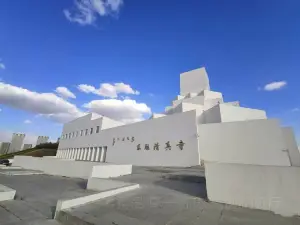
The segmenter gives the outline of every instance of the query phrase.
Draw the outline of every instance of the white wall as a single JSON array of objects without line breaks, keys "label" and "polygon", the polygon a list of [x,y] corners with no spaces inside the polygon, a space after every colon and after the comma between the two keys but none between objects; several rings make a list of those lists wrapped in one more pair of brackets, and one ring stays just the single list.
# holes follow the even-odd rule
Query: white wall
[{"label": "white wall", "polygon": [[220,109],[218,105],[216,105],[212,107],[211,108],[204,111],[205,124],[206,123],[221,123],[221,120]]},{"label": "white wall", "polygon": [[208,90],[204,90],[203,93],[203,94],[205,97],[205,99],[222,99],[223,101],[223,96],[221,92],[217,92]]},{"label": "white wall", "polygon": [[111,127],[116,127],[124,125],[124,123],[117,121],[111,119],[106,117],[103,117],[102,120],[102,130],[104,129],[113,128]]},{"label": "white wall", "polygon": [[239,101],[235,101],[231,102],[225,102],[222,104],[227,105],[236,106],[240,106],[240,105]]},{"label": "white wall", "polygon": [[232,163],[252,164],[261,165],[272,165],[291,166],[288,155],[286,151],[286,145],[282,133],[282,131],[277,120],[251,120],[253,121],[232,122],[224,123],[202,124],[198,125],[199,144],[200,158],[205,161],[215,162]]},{"label": "white wall", "polygon": [[70,177],[83,178],[85,179],[90,177],[94,165],[102,165],[98,162],[89,162],[69,160],[64,160],[55,158],[51,158],[47,157],[45,158],[25,156],[14,156],[13,166],[18,166],[26,169],[39,170],[51,175],[65,176]]},{"label": "white wall", "polygon": [[200,92],[204,90],[210,90],[208,75],[207,74],[205,68],[201,68],[197,69],[180,74],[180,95],[182,95],[184,96],[191,92],[199,93]]},{"label": "white wall", "polygon": [[286,216],[300,215],[300,197],[299,193],[300,187],[300,167],[267,166],[232,164],[205,162],[205,170],[207,194],[210,201],[212,201],[245,207],[272,211],[279,214]]},{"label": "white wall", "polygon": [[224,104],[220,104],[219,107],[220,107],[221,117],[222,122],[240,121],[249,120],[261,119],[265,119],[267,118],[266,113],[265,111],[261,110],[246,108],[229,105]]},{"label": "white wall", "polygon": [[288,150],[289,156],[291,163],[292,166],[300,166],[300,154],[295,137],[293,131],[293,129],[289,127],[285,127],[283,128],[282,129],[283,135],[286,145],[286,146]]},{"label": "white wall", "polygon": [[[194,111],[190,111],[182,113],[176,114],[168,116],[127,125],[103,130],[98,135],[94,132],[92,135],[84,136],[72,139],[60,140],[59,149],[87,147],[93,147],[108,146],[106,162],[125,164],[129,164],[147,166],[190,166],[199,164],[198,145],[197,139],[196,112]],[[75,120],[74,123],[69,123],[67,127],[64,127],[64,132],[71,132],[76,129],[80,129],[93,125],[83,120]],[[181,151],[177,145],[181,139],[184,143],[184,149]],[[166,151],[165,147],[168,140],[172,147],[172,151]],[[159,144],[159,151],[153,150],[155,142]],[[145,144],[149,144],[150,150],[144,150]],[[136,150],[139,144],[142,150]],[[113,146],[113,140],[115,137],[115,143]],[[131,140],[133,136],[134,141]]]}]

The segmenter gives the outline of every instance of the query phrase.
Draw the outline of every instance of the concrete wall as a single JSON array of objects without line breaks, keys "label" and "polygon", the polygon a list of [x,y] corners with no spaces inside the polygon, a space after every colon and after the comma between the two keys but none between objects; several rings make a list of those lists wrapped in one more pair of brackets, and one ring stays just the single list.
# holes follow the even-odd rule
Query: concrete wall
[{"label": "concrete wall", "polygon": [[232,164],[205,162],[206,187],[209,200],[217,202],[264,210],[269,210],[282,215],[287,216],[300,215],[300,197],[299,193],[300,187],[300,167],[267,166]]},{"label": "concrete wall", "polygon": [[223,99],[223,96],[221,92],[209,91],[210,90],[205,90],[204,89],[203,94],[206,100],[209,99]]},{"label": "concrete wall", "polygon": [[102,120],[102,130],[106,129],[120,126],[124,125],[124,123],[117,121],[111,119],[106,117],[103,117]]},{"label": "concrete wall", "polygon": [[204,111],[204,119],[205,123],[221,123],[221,120],[220,109],[218,105],[217,105],[213,107],[211,107],[211,108]]},{"label": "concrete wall", "polygon": [[218,123],[210,124],[202,124],[198,125],[199,144],[200,158],[205,161],[215,162],[248,164],[263,165],[270,165],[291,166],[290,161],[286,150],[286,146],[278,120],[251,120],[253,121],[232,122],[217,124]]},{"label": "concrete wall", "polygon": [[92,170],[93,166],[97,165],[101,165],[101,163],[97,162],[73,161],[75,160],[66,160],[51,158],[48,157],[44,158],[25,156],[14,156],[13,166],[18,166],[26,169],[39,170],[51,175],[65,176],[70,177],[83,178],[85,179],[90,177]]},{"label": "concrete wall", "polygon": [[43,172],[47,174],[54,175],[70,177],[83,178],[85,179],[91,177],[103,178],[116,177],[131,174],[132,170],[132,165],[116,165],[105,163],[80,161],[59,159],[51,157],[40,158],[36,157],[24,156],[14,156],[13,166],[18,166],[27,169],[38,170]]},{"label": "concrete wall", "polygon": [[[85,136],[81,136],[71,139],[61,139],[59,145],[59,149],[76,148],[102,146],[107,146],[107,153],[106,162],[122,164],[129,164],[147,166],[190,166],[199,164],[198,146],[197,137],[196,114],[195,110],[177,114],[127,125],[104,130],[97,134],[95,132],[91,135]],[[84,120],[76,120],[64,127],[63,130],[66,133],[87,128],[96,125]],[[184,145],[181,151],[179,147],[181,140]],[[172,150],[166,150],[167,144],[170,144]],[[153,150],[158,143],[159,150]]]},{"label": "concrete wall", "polygon": [[191,92],[198,93],[204,90],[210,90],[208,75],[207,74],[205,68],[200,68],[198,69],[197,69],[180,74],[180,95],[182,95],[184,96]]},{"label": "concrete wall", "polygon": [[267,119],[266,112],[262,110],[253,109],[240,107],[233,106],[224,104],[219,104],[221,115],[221,120],[222,122],[241,121],[249,120],[262,119]]},{"label": "concrete wall", "polygon": [[286,145],[289,155],[289,156],[291,163],[292,166],[300,166],[300,154],[295,137],[293,131],[293,129],[289,127],[284,127],[286,128],[282,128],[283,135]]},{"label": "concrete wall", "polygon": [[90,177],[95,178],[104,178],[117,177],[131,174],[132,172],[132,165],[110,165],[104,164],[102,165],[94,166],[92,170],[91,175]]}]

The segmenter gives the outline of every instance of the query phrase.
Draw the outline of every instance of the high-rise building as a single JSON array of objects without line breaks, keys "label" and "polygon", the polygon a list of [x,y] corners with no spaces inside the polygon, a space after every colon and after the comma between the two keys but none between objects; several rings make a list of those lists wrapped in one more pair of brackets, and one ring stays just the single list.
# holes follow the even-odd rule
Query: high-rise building
[{"label": "high-rise building", "polygon": [[49,136],[38,136],[38,137],[36,145],[41,145],[39,144],[47,143],[49,139]]},{"label": "high-rise building", "polygon": [[0,145],[0,155],[5,154],[7,154],[11,143],[9,142],[1,142]]},{"label": "high-rise building", "polygon": [[10,145],[9,150],[8,152],[10,153],[14,152],[19,151],[22,149],[24,138],[25,140],[25,134],[23,134],[13,133],[12,138],[11,144]]},{"label": "high-rise building", "polygon": [[32,148],[34,146],[31,144],[24,144],[23,149],[24,150]]}]

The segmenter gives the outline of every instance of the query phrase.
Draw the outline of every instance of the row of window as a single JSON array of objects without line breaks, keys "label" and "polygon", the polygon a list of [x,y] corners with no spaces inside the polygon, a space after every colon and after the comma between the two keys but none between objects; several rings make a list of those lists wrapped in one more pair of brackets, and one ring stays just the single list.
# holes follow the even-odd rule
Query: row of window
[{"label": "row of window", "polygon": [[[75,138],[79,136],[85,136],[93,134],[94,130],[93,128],[89,128],[91,129],[80,130],[72,132],[67,134],[63,134],[61,137],[61,139],[68,139]],[[100,126],[97,126],[96,128],[96,132],[94,133],[99,133],[100,129]]]}]

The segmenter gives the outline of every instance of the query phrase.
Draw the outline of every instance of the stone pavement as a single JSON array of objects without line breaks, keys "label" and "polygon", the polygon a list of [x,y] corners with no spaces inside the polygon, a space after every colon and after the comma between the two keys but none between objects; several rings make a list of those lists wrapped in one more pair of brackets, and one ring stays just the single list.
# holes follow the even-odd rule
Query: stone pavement
[{"label": "stone pavement", "polygon": [[57,200],[63,198],[67,198],[71,196],[76,196],[77,197],[95,192],[84,190],[86,185],[86,180],[45,175],[20,175],[16,176],[0,174],[0,183],[6,186],[16,190],[16,196],[14,201],[6,201],[0,202],[0,224],[2,225],[41,224],[58,224],[54,221],[47,221],[53,218],[56,206]]},{"label": "stone pavement", "polygon": [[300,225],[300,219],[296,217],[290,218],[285,218],[267,211],[254,210],[206,201],[204,171],[200,168],[185,169],[167,168],[143,168],[135,168],[132,175],[116,178],[119,180],[141,184],[142,188],[136,191],[129,192],[112,197],[83,206],[64,211],[60,214],[59,219],[64,225],[79,224],[84,221],[82,224],[121,225],[197,225],[201,224],[206,225],[239,225],[243,224],[252,225]]}]

